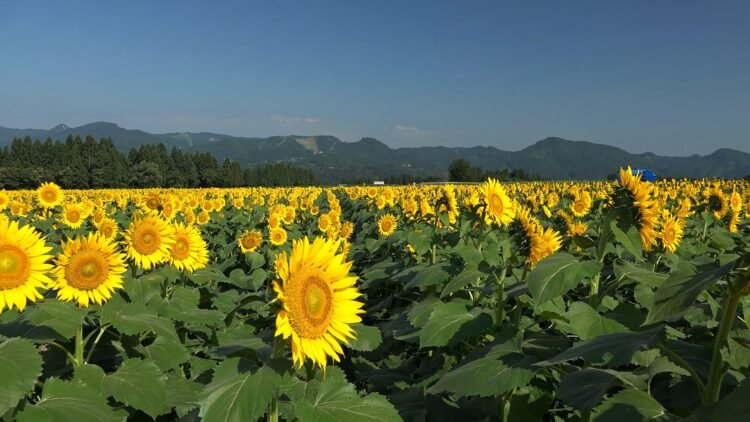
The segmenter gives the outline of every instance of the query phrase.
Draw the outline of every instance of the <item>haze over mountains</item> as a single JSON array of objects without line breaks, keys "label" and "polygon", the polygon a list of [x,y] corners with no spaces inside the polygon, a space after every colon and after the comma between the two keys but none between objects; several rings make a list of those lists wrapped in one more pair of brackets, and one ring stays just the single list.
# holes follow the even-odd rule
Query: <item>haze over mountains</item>
[{"label": "haze over mountains", "polygon": [[392,148],[374,138],[363,138],[356,142],[344,142],[333,136],[275,136],[267,138],[246,138],[206,132],[154,134],[139,130],[125,129],[114,123],[98,122],[72,128],[62,124],[49,130],[37,129],[13,129],[0,126],[0,147],[10,145],[13,138],[31,137],[43,142],[47,139],[64,141],[68,136],[111,138],[117,148],[125,152],[144,144],[163,144],[169,149],[176,147],[188,151],[212,152],[219,159],[229,158],[243,165],[254,165],[283,162],[313,169],[325,181],[352,180],[356,178],[380,178],[405,174],[422,177],[435,176],[444,177],[451,161],[460,158],[486,169],[519,169],[551,179],[601,179],[625,165],[653,170],[661,177],[687,177],[698,178],[711,177],[736,178],[750,175],[750,154],[732,149],[721,148],[708,155],[693,155],[685,157],[658,156],[650,153],[634,154],[613,146],[552,137],[541,140],[519,151],[505,151],[492,147],[442,147]]}]

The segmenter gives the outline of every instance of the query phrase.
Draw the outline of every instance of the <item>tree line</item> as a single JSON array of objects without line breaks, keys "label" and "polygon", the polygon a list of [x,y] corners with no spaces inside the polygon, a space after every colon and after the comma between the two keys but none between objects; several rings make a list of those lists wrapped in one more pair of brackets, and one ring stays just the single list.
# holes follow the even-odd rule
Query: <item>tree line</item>
[{"label": "tree line", "polygon": [[52,181],[67,189],[145,187],[229,187],[252,186],[289,186],[312,185],[317,183],[316,177],[311,170],[282,163],[253,167],[242,167],[238,162],[226,159],[220,163],[211,152],[186,152],[174,147],[169,152],[164,145],[142,145],[125,154],[118,150],[110,138],[103,138],[98,141],[89,135],[84,138],[69,136],[64,142],[48,139],[43,142],[26,137],[13,139],[10,145],[0,149],[0,189],[35,189],[41,182]]},{"label": "tree line", "polygon": [[458,159],[451,162],[448,169],[449,175],[449,181],[456,182],[480,182],[486,180],[491,177],[500,181],[521,181],[544,180],[539,176],[530,174],[522,169],[520,169],[485,170],[477,166],[473,166],[467,161],[463,159]]}]

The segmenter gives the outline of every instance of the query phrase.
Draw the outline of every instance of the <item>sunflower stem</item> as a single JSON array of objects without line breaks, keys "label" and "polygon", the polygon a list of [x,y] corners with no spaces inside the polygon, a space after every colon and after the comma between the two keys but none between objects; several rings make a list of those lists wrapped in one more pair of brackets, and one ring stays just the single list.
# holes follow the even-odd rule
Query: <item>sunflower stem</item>
[{"label": "sunflower stem", "polygon": [[85,344],[83,334],[83,324],[81,324],[78,329],[76,333],[74,354],[75,366],[76,368],[84,365],[84,350]]},{"label": "sunflower stem", "polygon": [[722,347],[726,344],[728,335],[733,324],[741,297],[741,293],[730,288],[726,294],[722,309],[722,313],[718,332],[714,343],[712,360],[704,398],[704,404],[708,405],[718,401],[720,393],[721,383],[726,370],[721,352]]},{"label": "sunflower stem", "polygon": [[[268,422],[278,422],[279,420],[278,401],[279,397],[279,393],[277,392],[272,399],[269,405],[268,414]],[[282,343],[280,337],[274,337],[272,357],[273,359],[280,357],[282,354]]]},{"label": "sunflower stem", "polygon": [[98,334],[89,350],[88,354],[87,354],[85,359],[84,364],[87,364],[90,360],[97,345],[103,336],[109,326],[110,325],[106,325],[101,327]]}]

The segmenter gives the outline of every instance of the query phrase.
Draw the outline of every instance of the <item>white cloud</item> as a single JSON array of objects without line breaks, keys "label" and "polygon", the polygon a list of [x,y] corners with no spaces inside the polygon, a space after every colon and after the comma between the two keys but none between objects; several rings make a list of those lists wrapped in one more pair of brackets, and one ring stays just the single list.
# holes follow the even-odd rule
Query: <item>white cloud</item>
[{"label": "white cloud", "polygon": [[417,127],[411,126],[407,126],[399,124],[398,123],[395,127],[396,131],[408,133],[417,134],[421,132]]},{"label": "white cloud", "polygon": [[320,119],[313,117],[308,117],[288,116],[277,114],[275,114],[270,117],[275,121],[281,123],[290,124],[294,124],[305,123],[312,124],[319,123]]}]

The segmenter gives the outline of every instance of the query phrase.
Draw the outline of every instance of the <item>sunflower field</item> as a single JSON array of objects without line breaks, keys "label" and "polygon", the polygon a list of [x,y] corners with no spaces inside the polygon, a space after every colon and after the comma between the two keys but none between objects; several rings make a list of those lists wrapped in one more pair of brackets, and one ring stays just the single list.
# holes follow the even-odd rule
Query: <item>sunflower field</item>
[{"label": "sunflower field", "polygon": [[107,190],[65,191],[50,182],[33,191],[0,191],[0,419],[26,421],[202,420],[207,421],[472,421],[711,421],[750,416],[750,225],[747,218],[750,182],[737,180],[668,180],[646,183],[628,169],[621,170],[619,181],[500,183],[491,179],[482,184],[380,187]]}]

